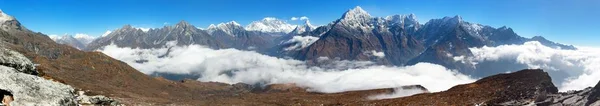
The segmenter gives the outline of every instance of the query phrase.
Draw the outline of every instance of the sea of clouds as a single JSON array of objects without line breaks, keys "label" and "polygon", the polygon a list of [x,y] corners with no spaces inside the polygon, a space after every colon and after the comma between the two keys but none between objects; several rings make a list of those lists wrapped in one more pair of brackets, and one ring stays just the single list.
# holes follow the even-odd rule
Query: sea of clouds
[{"label": "sea of clouds", "polygon": [[588,87],[592,87],[596,85],[600,79],[600,48],[582,47],[577,47],[577,50],[566,50],[547,47],[536,41],[528,42],[521,45],[505,45],[493,47],[469,48],[472,52],[473,56],[470,57],[458,56],[454,58],[455,60],[475,65],[482,62],[499,61],[511,61],[524,67],[522,68],[543,69],[548,72],[552,78],[561,81],[555,82],[560,91],[576,90],[580,90]]},{"label": "sea of clouds", "polygon": [[[151,74],[155,72],[181,74],[192,74],[202,76],[196,80],[203,81],[214,81],[228,83],[243,83],[264,85],[269,84],[294,83],[315,92],[331,93],[358,90],[385,88],[392,88],[409,85],[422,85],[431,92],[444,91],[455,85],[473,82],[477,79],[460,73],[456,70],[448,69],[440,65],[428,63],[420,63],[410,66],[384,66],[365,61],[358,61],[336,60],[323,57],[318,60],[328,61],[326,65],[310,66],[302,61],[290,59],[273,57],[250,51],[245,51],[234,49],[212,49],[199,45],[177,46],[172,42],[163,48],[153,49],[124,48],[110,45],[98,51],[125,62],[133,67],[146,74]],[[456,61],[474,64],[491,61],[506,60],[528,66],[524,68],[541,68],[547,71],[559,71],[568,73],[568,78],[560,79],[565,81],[557,85],[561,91],[578,90],[595,85],[600,79],[600,49],[584,47],[578,47],[578,50],[565,50],[552,48],[544,46],[538,42],[528,42],[521,45],[506,45],[494,47],[470,48],[474,55],[470,57],[459,56],[455,57]],[[406,90],[400,89],[398,94],[392,95],[387,95],[377,98],[385,98],[407,96],[418,93],[413,90]]]},{"label": "sea of clouds", "polygon": [[165,48],[153,49],[121,48],[113,45],[106,46],[100,51],[112,57],[125,62],[131,66],[146,74],[157,72],[184,74],[196,74],[200,75],[199,81],[214,81],[228,83],[232,84],[236,83],[263,84],[294,83],[300,86],[316,92],[332,93],[356,90],[362,90],[382,88],[391,88],[409,85],[421,85],[433,92],[442,91],[458,84],[470,83],[475,80],[466,75],[461,74],[454,70],[450,70],[442,66],[428,63],[421,63],[414,65],[401,67],[376,65],[371,62],[360,61],[335,60],[327,58],[319,58],[323,61],[327,61],[327,65],[313,66],[309,66],[305,62],[296,60],[273,57],[250,51],[245,51],[233,49],[225,49],[215,50],[200,45],[178,46],[174,46],[174,43],[169,43]]}]

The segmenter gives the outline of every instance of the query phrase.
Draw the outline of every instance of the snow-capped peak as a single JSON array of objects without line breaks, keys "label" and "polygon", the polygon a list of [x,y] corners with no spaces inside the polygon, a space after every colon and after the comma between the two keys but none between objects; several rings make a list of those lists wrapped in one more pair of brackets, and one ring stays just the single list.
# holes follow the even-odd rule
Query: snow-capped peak
[{"label": "snow-capped peak", "polygon": [[[61,44],[65,44],[76,48],[78,49],[82,49],[86,46],[85,45],[80,39],[76,39],[76,38],[70,35],[66,34],[61,36],[55,35],[49,35],[50,38],[57,43]],[[80,36],[82,36],[81,34]]]},{"label": "snow-capped peak", "polygon": [[371,18],[370,14],[363,10],[361,7],[358,6],[353,9],[348,10],[336,24],[348,27],[358,29],[363,31],[361,32],[368,32],[368,31],[373,29],[374,27],[373,23],[372,22],[373,18]]},{"label": "snow-capped peak", "polygon": [[254,21],[245,27],[246,30],[253,31],[257,31],[273,33],[280,33],[278,32],[284,33],[288,33],[292,31],[298,25],[292,25],[282,20],[276,18],[270,17],[265,17],[265,18],[259,21]]},{"label": "snow-capped peak", "polygon": [[344,14],[342,18],[342,19],[347,20],[359,20],[370,19],[371,17],[369,13],[364,10],[359,6],[357,6],[353,9],[348,10],[345,14],[344,12]]},{"label": "snow-capped peak", "polygon": [[91,42],[96,39],[96,37],[85,34],[77,33],[79,34],[75,34],[74,38],[76,39],[85,45]]},{"label": "snow-capped peak", "polygon": [[113,32],[110,30],[108,30],[103,34],[100,36],[103,37],[107,36],[111,33]]},{"label": "snow-capped peak", "polygon": [[69,39],[76,39],[72,37],[72,36],[65,33],[65,34],[61,36],[57,35],[48,35],[48,38],[49,36],[52,40],[56,41],[58,40]]},{"label": "snow-capped peak", "polygon": [[58,35],[48,35],[49,38],[55,41],[60,38]]},{"label": "snow-capped peak", "polygon": [[461,16],[457,15],[453,17],[444,17],[443,20],[445,22],[449,22],[455,24],[461,23],[463,21]]},{"label": "snow-capped peak", "polygon": [[15,18],[9,15],[8,15],[1,10],[0,11],[0,23],[5,23],[3,22],[8,21],[15,20]]},{"label": "snow-capped peak", "polygon": [[234,21],[232,21],[225,23],[221,23],[217,25],[212,24],[207,28],[207,32],[211,34],[216,31],[219,30],[220,30],[230,35],[235,36],[234,33],[234,31],[239,30],[244,30],[244,28],[238,23]]},{"label": "snow-capped peak", "polygon": [[306,24],[304,26],[314,27],[313,28],[315,27],[309,22],[311,21],[307,20],[306,20],[304,24]]},{"label": "snow-capped peak", "polygon": [[181,21],[175,25],[177,26],[175,27],[193,27],[191,24],[186,21],[183,20]]},{"label": "snow-capped peak", "polygon": [[21,26],[21,25],[14,17],[9,15],[5,13],[1,10],[0,11],[0,30],[6,30],[10,29],[17,30],[28,30],[25,27]]},{"label": "snow-capped peak", "polygon": [[218,27],[228,26],[229,27],[239,27],[237,26],[241,27],[241,25],[235,21],[229,21],[231,22],[223,23],[218,24]]},{"label": "snow-capped peak", "polygon": [[272,21],[279,20],[273,17],[265,17],[265,19],[264,17],[262,21]]},{"label": "snow-capped peak", "polygon": [[214,29],[218,28],[217,27],[216,25],[212,24],[210,24],[207,28],[207,30]]},{"label": "snow-capped peak", "polygon": [[306,20],[304,25],[300,26],[298,26],[290,33],[297,34],[302,34],[302,33],[311,31],[315,29],[315,26],[312,25],[309,20]]},{"label": "snow-capped peak", "polygon": [[407,15],[394,15],[385,17],[385,19],[388,23],[389,21],[388,25],[398,25],[402,26],[406,28],[414,28],[415,30],[419,28],[419,25],[418,20],[417,20],[415,15],[414,14],[411,14]]}]

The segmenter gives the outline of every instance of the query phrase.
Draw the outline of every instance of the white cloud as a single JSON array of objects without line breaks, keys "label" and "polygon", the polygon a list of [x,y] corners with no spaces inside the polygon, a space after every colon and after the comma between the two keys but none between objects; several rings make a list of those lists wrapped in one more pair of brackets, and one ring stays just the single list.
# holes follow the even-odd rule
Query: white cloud
[{"label": "white cloud", "polygon": [[373,51],[366,51],[363,53],[370,56],[374,56],[380,58],[384,58],[385,57],[385,53],[383,52],[379,52],[375,50],[371,50]]},{"label": "white cloud", "polygon": [[566,78],[560,79],[563,82],[557,85],[560,91],[579,90],[596,85],[600,79],[600,48],[578,47],[578,50],[564,50],[547,47],[536,41],[531,42],[527,42],[522,45],[505,45],[494,47],[470,48],[474,56],[472,57],[455,57],[455,60],[473,64],[477,64],[482,62],[504,60],[513,61],[519,64],[525,65],[529,68],[540,68],[550,72],[560,72],[565,74],[550,76],[554,79],[563,77],[560,76],[567,76]]},{"label": "white cloud", "polygon": [[299,20],[308,20],[309,18],[305,16],[300,16],[302,17],[292,17],[290,20],[294,21]]},{"label": "white cloud", "polygon": [[305,62],[296,60],[272,57],[249,51],[242,51],[234,49],[224,49],[214,50],[199,45],[181,46],[156,49],[143,49],[119,48],[114,45],[109,45],[100,51],[112,57],[125,62],[142,72],[147,74],[155,72],[180,73],[183,74],[199,74],[203,77],[197,79],[201,81],[215,81],[233,84],[239,82],[251,84],[263,84],[294,83],[302,87],[305,87],[312,91],[329,93],[346,91],[396,87],[408,85],[422,85],[431,91],[440,91],[448,89],[455,85],[473,82],[474,80],[467,76],[439,65],[427,63],[419,63],[412,66],[400,67],[396,67],[375,65],[371,62],[351,61],[341,61],[335,60],[328,65],[320,66],[308,66]]},{"label": "white cloud", "polygon": [[299,19],[298,17],[293,17],[289,20],[295,21]]},{"label": "white cloud", "polygon": [[308,20],[309,18],[305,16],[303,16],[298,19],[302,20]]},{"label": "white cloud", "polygon": [[103,37],[107,36],[111,33],[113,32],[111,30],[107,30],[104,34],[100,35]]},{"label": "white cloud", "polygon": [[283,43],[286,44],[294,44],[290,46],[284,49],[284,50],[288,51],[293,50],[299,50],[305,48],[309,46],[315,42],[319,39],[318,37],[308,36],[293,36],[293,38]]}]

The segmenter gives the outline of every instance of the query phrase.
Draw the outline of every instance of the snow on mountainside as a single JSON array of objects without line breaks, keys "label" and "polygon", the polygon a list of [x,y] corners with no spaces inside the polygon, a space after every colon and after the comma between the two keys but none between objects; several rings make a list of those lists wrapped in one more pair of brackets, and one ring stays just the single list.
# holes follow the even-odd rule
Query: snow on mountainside
[{"label": "snow on mountainside", "polygon": [[254,21],[245,27],[246,30],[253,31],[258,31],[272,33],[288,33],[295,29],[298,26],[296,25],[288,24],[288,23],[282,20],[271,17],[267,17],[259,21]]},{"label": "snow on mountainside", "polygon": [[1,10],[0,11],[0,23],[2,23],[6,21],[14,20],[14,17],[10,16],[6,14]]},{"label": "snow on mountainside", "polygon": [[[404,15],[391,16],[387,19],[380,17],[373,17],[359,6],[358,6],[353,9],[351,9],[342,14],[341,18],[333,22],[331,29],[326,31],[316,42],[304,49],[297,51],[300,53],[289,53],[294,55],[295,59],[311,61],[315,61],[320,57],[339,58],[343,60],[352,60],[379,61],[379,63],[400,65],[416,55],[424,48],[408,34],[414,34],[420,25],[419,25],[414,16]],[[374,51],[384,52],[385,58],[376,58],[377,56],[364,53]],[[406,26],[410,26],[410,28],[404,27]]]},{"label": "snow on mountainside", "polygon": [[240,24],[234,21],[232,21],[225,23],[221,23],[217,25],[212,24],[207,28],[207,32],[210,34],[212,34],[214,32],[219,30],[224,32],[232,36],[235,36],[234,31],[242,29],[244,29]]},{"label": "snow on mountainside", "polygon": [[[70,45],[68,46],[74,47],[81,50],[84,49],[86,44],[82,43],[81,39],[82,40],[85,40],[87,43],[87,39],[83,37],[80,35],[81,40],[73,37],[74,36],[68,35],[59,36],[57,35],[49,35],[50,38],[56,42],[56,43]],[[88,41],[90,42],[93,40]]]},{"label": "snow on mountainside", "polygon": [[394,25],[402,26],[407,29],[415,31],[419,29],[421,25],[419,24],[415,14],[410,14],[408,15],[394,15],[385,17],[385,20],[388,21],[388,26],[396,26]]},{"label": "snow on mountainside", "polygon": [[72,47],[76,48],[80,50],[85,49],[85,45],[88,43],[82,43],[84,42],[88,42],[88,39],[90,43],[93,39],[90,40],[88,38],[82,37],[80,34],[79,39],[74,37],[70,35],[65,35],[61,36],[55,35],[49,35],[47,36],[51,38],[49,39],[55,40],[53,41],[59,44],[63,44],[68,45]]},{"label": "snow on mountainside", "polygon": [[96,37],[85,34],[77,34],[73,37],[83,44],[86,45],[96,39]]},{"label": "snow on mountainside", "polygon": [[358,6],[353,9],[349,10],[344,14],[340,20],[339,24],[344,26],[348,26],[352,28],[356,28],[361,30],[361,31],[365,32],[369,31],[373,29],[373,24],[370,23],[371,19],[371,15],[361,8],[361,7]]},{"label": "snow on mountainside", "polygon": [[17,21],[14,17],[9,15],[5,13],[1,10],[0,11],[0,29],[5,30],[22,30],[26,31],[27,29],[25,27],[21,26],[21,23]]},{"label": "snow on mountainside", "polygon": [[112,32],[113,31],[110,30],[106,31],[103,35],[102,33],[101,37],[104,37],[112,33]]},{"label": "snow on mountainside", "polygon": [[292,34],[301,34],[305,32],[309,32],[315,29],[316,27],[317,26],[313,26],[310,22],[309,20],[306,20],[304,24],[305,25],[298,26],[293,29],[294,30],[289,33]]}]

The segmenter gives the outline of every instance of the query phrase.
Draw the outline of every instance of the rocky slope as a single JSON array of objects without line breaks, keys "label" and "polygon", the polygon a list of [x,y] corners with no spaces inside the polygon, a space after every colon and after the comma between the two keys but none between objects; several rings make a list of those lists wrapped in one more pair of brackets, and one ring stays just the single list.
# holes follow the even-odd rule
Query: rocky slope
[{"label": "rocky slope", "polygon": [[473,83],[455,86],[448,90],[443,92],[419,94],[412,96],[400,98],[375,101],[369,101],[368,104],[387,105],[385,104],[406,105],[540,105],[544,106],[553,105],[560,106],[564,105],[571,106],[591,105],[594,106],[599,103],[598,97],[591,92],[599,90],[599,86],[580,91],[574,91],[566,93],[558,93],[556,87],[552,84],[551,79],[546,72],[538,69],[528,69],[506,74],[500,74],[483,78]]}]

